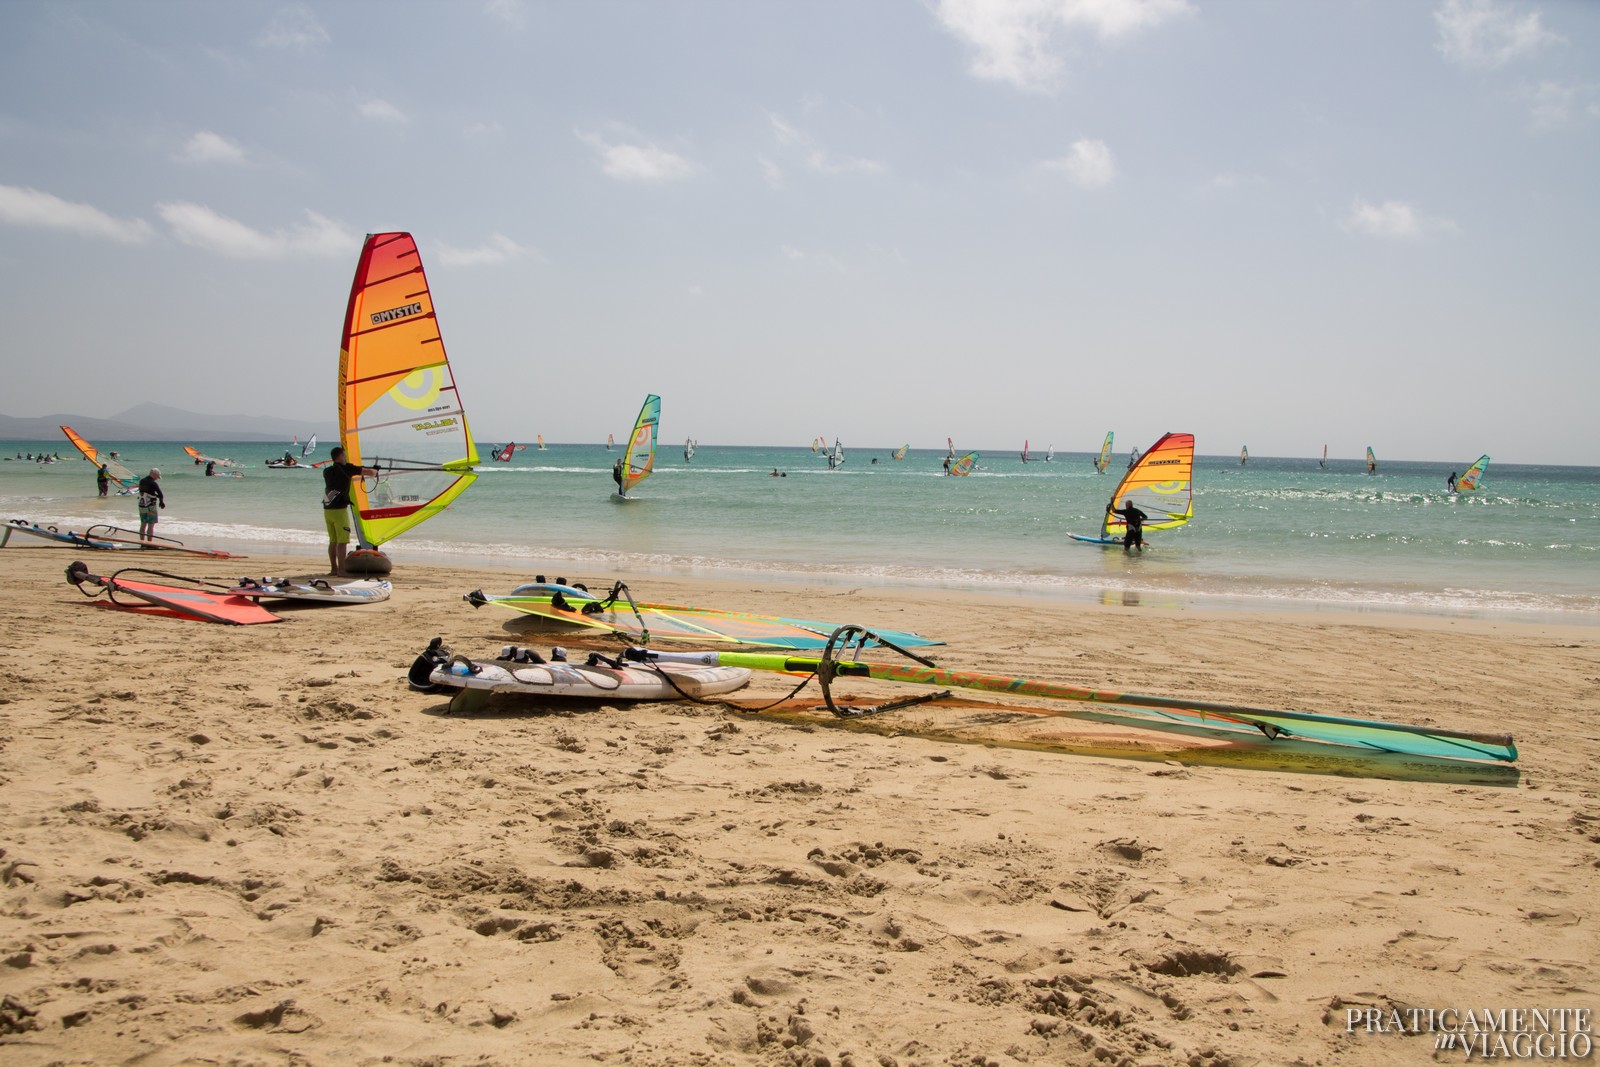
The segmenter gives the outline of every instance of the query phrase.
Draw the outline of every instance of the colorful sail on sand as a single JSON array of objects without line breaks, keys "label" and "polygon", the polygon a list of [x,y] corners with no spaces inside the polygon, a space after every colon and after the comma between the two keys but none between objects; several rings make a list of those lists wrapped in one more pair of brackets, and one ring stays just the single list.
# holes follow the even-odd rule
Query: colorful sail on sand
[{"label": "colorful sail on sand", "polygon": [[116,481],[122,488],[119,492],[126,492],[136,488],[139,480],[129,469],[110,454],[101,451],[65,424],[59,427],[71,442],[86,459],[98,467],[104,465],[112,480]]},{"label": "colorful sail on sand", "polygon": [[1457,492],[1469,492],[1477,490],[1480,486],[1485,471],[1490,462],[1490,455],[1484,454],[1457,480],[1455,488]]},{"label": "colorful sail on sand", "polygon": [[344,325],[338,376],[340,436],[348,462],[379,471],[375,477],[352,482],[351,494],[360,549],[346,560],[350,570],[387,574],[387,562],[377,547],[446,509],[473,483],[478,457],[440,334],[435,309],[415,241],[408,232],[368,234],[354,276]]},{"label": "colorful sail on sand", "polygon": [[[883,663],[827,658],[827,672],[822,671],[824,659],[772,653],[707,651],[674,653],[647,649],[629,649],[622,658],[633,661],[732,666],[791,674],[814,672],[825,681],[835,677],[864,678],[929,686],[960,688],[1000,694],[1116,706],[1178,723],[1212,725],[1252,732],[1272,741],[1282,737],[1308,739],[1372,751],[1436,758],[1514,762],[1519,756],[1511,735],[1472,733],[1370,720],[1087,688],[1020,677],[940,668],[919,656],[920,663]],[[864,711],[836,708],[824,688],[829,707],[839,714],[856,715]],[[927,701],[949,694],[936,694],[918,703],[926,709]]]},{"label": "colorful sail on sand", "polygon": [[619,497],[626,499],[628,492],[652,474],[654,462],[661,403],[658,395],[649,394],[642,405],[624,455],[615,469]]},{"label": "colorful sail on sand", "polygon": [[1099,455],[1094,464],[1099,473],[1105,474],[1108,470],[1113,448],[1114,432],[1109,430],[1104,439]]},{"label": "colorful sail on sand", "polygon": [[1069,534],[1074,540],[1103,544],[1121,544],[1126,531],[1126,519],[1109,509],[1133,505],[1148,516],[1142,527],[1144,532],[1174,529],[1187,523],[1193,516],[1193,468],[1194,436],[1187,433],[1167,433],[1139,458],[1119,482],[1111,497],[1098,537]]}]

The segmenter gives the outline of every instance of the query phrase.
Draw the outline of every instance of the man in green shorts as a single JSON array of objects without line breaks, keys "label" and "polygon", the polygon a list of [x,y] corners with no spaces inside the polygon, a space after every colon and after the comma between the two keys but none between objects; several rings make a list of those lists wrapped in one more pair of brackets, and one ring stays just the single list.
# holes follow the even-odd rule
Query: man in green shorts
[{"label": "man in green shorts", "polygon": [[330,451],[330,460],[322,470],[325,486],[323,501],[325,524],[329,536],[328,552],[331,575],[342,575],[351,532],[350,509],[350,488],[353,477],[376,476],[377,470],[346,462],[343,446],[337,446]]}]

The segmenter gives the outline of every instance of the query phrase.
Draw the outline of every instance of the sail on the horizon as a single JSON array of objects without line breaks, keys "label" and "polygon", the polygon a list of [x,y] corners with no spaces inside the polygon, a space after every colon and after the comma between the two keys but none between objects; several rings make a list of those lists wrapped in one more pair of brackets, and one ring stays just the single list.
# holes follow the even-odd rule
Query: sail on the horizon
[{"label": "sail on the horizon", "polygon": [[1239,461],[1241,465],[1247,465],[1249,458],[1248,446],[1242,446],[1240,452]]},{"label": "sail on the horizon", "polygon": [[828,467],[830,471],[842,465],[845,459],[845,454],[839,439],[836,438],[832,450],[828,452],[827,457]]},{"label": "sail on the horizon", "polygon": [[1319,467],[1326,468],[1327,462],[1327,451],[1328,447],[1325,443],[1323,450],[1322,457],[1319,464]]},{"label": "sail on the horizon", "polygon": [[86,459],[97,466],[104,465],[111,478],[127,489],[137,487],[139,479],[127,467],[111,456],[101,451],[65,424],[59,427],[72,443]]},{"label": "sail on the horizon", "polygon": [[507,444],[504,448],[494,453],[493,459],[498,462],[509,462],[518,447],[514,442]]},{"label": "sail on the horizon", "polygon": [[377,478],[352,481],[351,492],[360,544],[374,548],[446,509],[475,479],[478,456],[456,388],[440,334],[431,295],[414,239],[408,232],[368,234],[352,284],[343,333],[338,375],[340,436],[348,462],[380,470]]},{"label": "sail on the horizon", "polygon": [[1370,474],[1375,472],[1377,463],[1374,452],[1370,444],[1366,450],[1366,461],[1368,473]]},{"label": "sail on the horizon", "polygon": [[653,471],[661,404],[659,395],[649,393],[641,407],[621,463],[621,480],[619,495],[626,497],[629,491],[651,475]]},{"label": "sail on the horizon", "polygon": [[316,451],[317,443],[317,435],[313,433],[303,447],[301,453],[302,458],[309,456]]},{"label": "sail on the horizon", "polygon": [[892,458],[897,461],[904,460],[909,450],[909,443],[905,443],[892,454]]},{"label": "sail on the horizon", "polygon": [[[612,451],[615,443],[613,434],[609,432],[607,436],[606,451]],[[543,447],[542,440],[542,436],[540,439],[540,447]]]},{"label": "sail on the horizon", "polygon": [[1025,439],[1021,454],[1021,461],[1025,463],[1029,461],[1029,441]]},{"label": "sail on the horizon", "polygon": [[1480,486],[1483,475],[1490,462],[1490,455],[1484,454],[1456,481],[1456,491],[1461,492],[1468,492],[1477,490]]},{"label": "sail on the horizon", "polygon": [[1094,464],[1100,473],[1106,473],[1109,468],[1109,463],[1113,448],[1114,432],[1109,430],[1104,439],[1099,455]]},{"label": "sail on the horizon", "polygon": [[684,458],[686,462],[692,461],[696,448],[696,442],[691,438],[686,438],[684,448]]},{"label": "sail on the horizon", "polygon": [[[1186,433],[1167,433],[1145,452],[1119,482],[1111,497],[1111,507],[1122,508],[1130,502],[1148,516],[1143,526],[1144,531],[1173,529],[1187,523],[1193,516],[1193,469],[1194,435]],[[1121,538],[1126,531],[1126,520],[1120,515],[1108,511],[1102,522],[1102,539]]]}]

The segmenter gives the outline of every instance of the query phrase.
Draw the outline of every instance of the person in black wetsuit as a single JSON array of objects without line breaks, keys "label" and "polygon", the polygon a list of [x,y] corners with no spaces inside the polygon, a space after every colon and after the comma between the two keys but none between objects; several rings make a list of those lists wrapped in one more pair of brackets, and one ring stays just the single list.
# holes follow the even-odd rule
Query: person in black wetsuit
[{"label": "person in black wetsuit", "polygon": [[1149,516],[1134,505],[1131,498],[1124,498],[1123,508],[1113,508],[1112,502],[1108,502],[1107,513],[1121,516],[1127,524],[1123,542],[1125,553],[1135,546],[1142,548],[1142,524]]}]

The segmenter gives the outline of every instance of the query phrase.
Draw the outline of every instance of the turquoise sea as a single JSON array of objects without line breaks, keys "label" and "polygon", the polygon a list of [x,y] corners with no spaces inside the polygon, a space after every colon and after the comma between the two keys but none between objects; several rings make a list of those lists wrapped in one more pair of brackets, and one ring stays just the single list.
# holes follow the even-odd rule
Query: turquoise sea
[{"label": "turquoise sea", "polygon": [[[1133,603],[1426,612],[1600,624],[1600,468],[1492,464],[1481,490],[1457,497],[1444,490],[1451,464],[1383,460],[1373,476],[1357,458],[1330,460],[1326,470],[1313,458],[1199,456],[1195,468],[1195,519],[1186,529],[1149,534],[1154,547],[1140,555],[1073,542],[1067,532],[1094,533],[1127,455],[1098,475],[1088,453],[1057,453],[1052,462],[1022,462],[1017,452],[985,453],[967,479],[942,475],[943,450],[918,450],[895,462],[889,448],[854,448],[834,472],[808,447],[701,446],[688,463],[679,444],[659,453],[656,472],[626,501],[616,500],[609,472],[618,452],[597,444],[554,444],[518,453],[510,464],[485,463],[482,476],[449,511],[384,546],[401,575],[406,561],[493,565],[516,577],[540,573],[598,584],[623,575],[638,588],[643,575],[781,576],[831,584],[910,584]],[[204,451],[250,464],[242,478],[204,477],[176,443],[96,441],[138,473],[159,465],[169,503],[158,531],[192,545],[325,558],[317,473],[264,468],[273,446],[257,443],[204,443]],[[137,525],[131,497],[97,498],[92,465],[78,458],[45,465],[15,459],[0,463],[0,517],[81,530],[94,523]],[[72,451],[63,440],[0,442],[0,455]],[[194,561],[163,557],[171,571]]]}]

